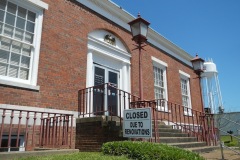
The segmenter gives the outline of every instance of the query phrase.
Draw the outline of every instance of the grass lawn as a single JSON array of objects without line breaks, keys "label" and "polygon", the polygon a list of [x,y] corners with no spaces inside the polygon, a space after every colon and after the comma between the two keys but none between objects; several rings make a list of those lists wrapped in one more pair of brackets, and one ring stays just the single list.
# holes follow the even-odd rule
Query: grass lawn
[{"label": "grass lawn", "polygon": [[79,153],[68,154],[64,154],[48,156],[37,157],[37,156],[27,158],[23,158],[19,160],[127,160],[129,159],[123,156],[112,156],[104,155],[103,153],[99,152],[77,152]]},{"label": "grass lawn", "polygon": [[[240,147],[240,144],[237,142],[240,140],[236,139],[238,138],[232,137],[232,142],[231,139],[230,135],[224,135],[226,136],[221,136],[221,141],[223,141],[226,146],[233,147]],[[227,143],[228,142],[230,143]]]}]

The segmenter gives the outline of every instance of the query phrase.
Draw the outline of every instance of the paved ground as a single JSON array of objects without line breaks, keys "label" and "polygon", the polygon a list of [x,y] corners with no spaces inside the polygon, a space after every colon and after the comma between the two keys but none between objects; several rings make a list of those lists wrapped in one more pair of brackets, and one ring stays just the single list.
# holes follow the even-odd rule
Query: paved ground
[{"label": "paved ground", "polygon": [[[222,160],[221,150],[219,149],[214,151],[213,151],[209,153],[207,153],[199,154],[205,158],[207,159],[205,160]],[[240,160],[240,155],[230,150],[224,149],[224,152],[223,150],[225,160]]]}]

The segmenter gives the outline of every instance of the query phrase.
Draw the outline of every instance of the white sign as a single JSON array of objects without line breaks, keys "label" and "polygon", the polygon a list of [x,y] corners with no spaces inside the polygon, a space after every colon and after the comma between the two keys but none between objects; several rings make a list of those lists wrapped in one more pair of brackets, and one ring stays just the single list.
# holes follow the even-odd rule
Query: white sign
[{"label": "white sign", "polygon": [[151,112],[151,108],[139,108],[137,109],[128,109],[124,110],[123,129],[123,137],[138,138],[148,138],[152,137],[152,125]]}]

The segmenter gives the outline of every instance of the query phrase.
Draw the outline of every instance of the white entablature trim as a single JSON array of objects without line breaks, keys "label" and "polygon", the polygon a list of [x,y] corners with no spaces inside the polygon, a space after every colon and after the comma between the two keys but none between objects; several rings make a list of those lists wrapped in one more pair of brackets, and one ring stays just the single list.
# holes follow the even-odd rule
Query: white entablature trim
[{"label": "white entablature trim", "polygon": [[88,39],[89,40],[88,44],[88,48],[89,50],[93,50],[101,54],[103,54],[119,61],[130,64],[130,62],[131,54],[108,44],[104,42],[93,37],[89,36]]},{"label": "white entablature trim", "polygon": [[[121,7],[109,0],[98,0],[100,1],[92,0],[76,0],[80,3],[84,5],[117,24],[122,27],[129,31],[130,31],[130,27],[128,24],[128,22],[132,21],[135,17],[126,11],[121,8]],[[186,52],[184,50],[177,46],[172,42],[168,40],[157,32],[151,28],[150,28],[148,32],[148,42],[149,42],[158,48],[164,51],[168,54],[174,57],[191,67],[192,67],[192,63],[190,61],[193,57]]]}]

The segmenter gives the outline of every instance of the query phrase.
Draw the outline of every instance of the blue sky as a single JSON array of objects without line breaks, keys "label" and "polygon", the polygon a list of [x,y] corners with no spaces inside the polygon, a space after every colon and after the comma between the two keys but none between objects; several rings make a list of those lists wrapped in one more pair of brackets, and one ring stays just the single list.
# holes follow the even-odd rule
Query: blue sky
[{"label": "blue sky", "polygon": [[218,74],[222,94],[225,111],[240,111],[240,72],[240,0],[164,0],[111,0],[115,3],[131,14],[137,16],[139,11],[142,17],[151,23],[150,27],[175,44],[190,54],[194,56],[198,53],[201,58],[205,59],[212,58],[214,63],[217,65]]}]

